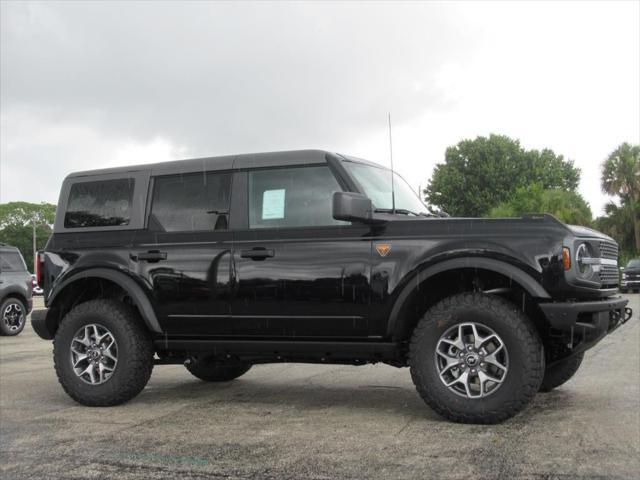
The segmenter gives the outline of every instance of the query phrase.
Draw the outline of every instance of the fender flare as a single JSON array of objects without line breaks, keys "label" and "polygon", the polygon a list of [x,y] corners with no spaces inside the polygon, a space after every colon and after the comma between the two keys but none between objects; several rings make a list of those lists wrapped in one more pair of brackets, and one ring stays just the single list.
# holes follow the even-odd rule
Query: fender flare
[{"label": "fender flare", "polygon": [[25,292],[17,287],[9,286],[6,291],[3,292],[3,296],[0,299],[0,303],[4,302],[7,298],[11,297],[18,298],[26,305],[28,304],[28,295],[25,294]]},{"label": "fender flare", "polygon": [[505,261],[488,258],[468,256],[441,261],[418,271],[402,288],[392,308],[388,324],[387,333],[396,338],[402,326],[402,320],[400,316],[407,299],[415,290],[418,284],[437,274],[450,270],[465,268],[473,268],[491,271],[507,276],[520,285],[534,298],[550,299],[551,297],[542,286],[530,275],[521,269]]},{"label": "fender flare", "polygon": [[53,290],[51,296],[47,299],[47,303],[50,307],[48,311],[50,312],[55,305],[56,299],[65,288],[76,281],[91,278],[98,278],[108,280],[118,285],[126,291],[140,312],[143,320],[148,329],[155,334],[161,334],[163,333],[157,318],[156,314],[148,297],[140,285],[124,273],[114,270],[106,268],[92,268],[75,273],[65,280]]}]

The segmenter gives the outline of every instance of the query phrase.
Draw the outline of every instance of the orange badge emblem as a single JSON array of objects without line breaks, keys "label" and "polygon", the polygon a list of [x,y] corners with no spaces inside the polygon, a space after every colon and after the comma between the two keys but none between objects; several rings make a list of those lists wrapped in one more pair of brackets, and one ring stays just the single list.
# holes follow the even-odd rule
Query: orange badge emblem
[{"label": "orange badge emblem", "polygon": [[376,246],[375,247],[380,256],[384,257],[388,254],[391,249],[391,245],[389,244],[376,244]]}]

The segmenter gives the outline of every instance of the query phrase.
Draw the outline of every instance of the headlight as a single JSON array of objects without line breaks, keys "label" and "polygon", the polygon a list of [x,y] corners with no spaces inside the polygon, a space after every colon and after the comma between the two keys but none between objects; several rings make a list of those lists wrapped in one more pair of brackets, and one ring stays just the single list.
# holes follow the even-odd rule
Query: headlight
[{"label": "headlight", "polygon": [[587,259],[591,260],[591,256],[589,250],[589,246],[584,243],[579,245],[576,251],[576,266],[577,270],[582,277],[587,277],[591,272],[592,267],[591,266]]},{"label": "headlight", "polygon": [[623,279],[627,279],[628,278],[628,274],[624,273],[623,272],[622,277]]}]

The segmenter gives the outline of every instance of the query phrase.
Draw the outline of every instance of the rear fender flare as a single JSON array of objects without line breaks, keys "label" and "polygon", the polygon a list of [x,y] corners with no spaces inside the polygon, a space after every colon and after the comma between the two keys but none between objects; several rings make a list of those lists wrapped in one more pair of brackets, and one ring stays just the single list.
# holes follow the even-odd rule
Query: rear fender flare
[{"label": "rear fender flare", "polygon": [[[98,278],[110,281],[120,286],[129,295],[140,312],[143,320],[148,329],[155,334],[161,334],[162,330],[152,305],[147,295],[139,284],[126,274],[118,271],[105,268],[94,268],[73,274],[54,289],[47,301],[50,312],[56,307],[56,300],[59,296],[67,287],[73,283],[91,278]],[[48,317],[46,322],[51,326],[50,320]]]}]

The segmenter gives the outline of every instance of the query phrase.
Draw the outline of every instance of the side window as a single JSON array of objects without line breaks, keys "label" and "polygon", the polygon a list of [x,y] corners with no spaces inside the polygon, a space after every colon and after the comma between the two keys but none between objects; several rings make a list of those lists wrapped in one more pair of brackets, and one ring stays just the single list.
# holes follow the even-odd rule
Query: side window
[{"label": "side window", "polygon": [[15,252],[0,252],[0,271],[7,272],[23,272],[27,270],[24,261],[22,257],[19,253]]},{"label": "side window", "polygon": [[182,231],[227,230],[228,222],[228,214],[231,185],[231,174],[211,173],[196,173],[192,174],[155,177],[150,223],[155,223],[155,227],[166,232]]},{"label": "side window", "polygon": [[341,191],[339,184],[327,166],[315,166],[311,167],[285,168],[249,171],[249,228],[265,228],[340,225],[348,223],[332,219],[332,194],[336,191]]},{"label": "side window", "polygon": [[101,227],[121,226],[128,225],[130,221],[134,184],[134,179],[120,179],[74,183],[71,187],[64,220],[64,228]]}]

